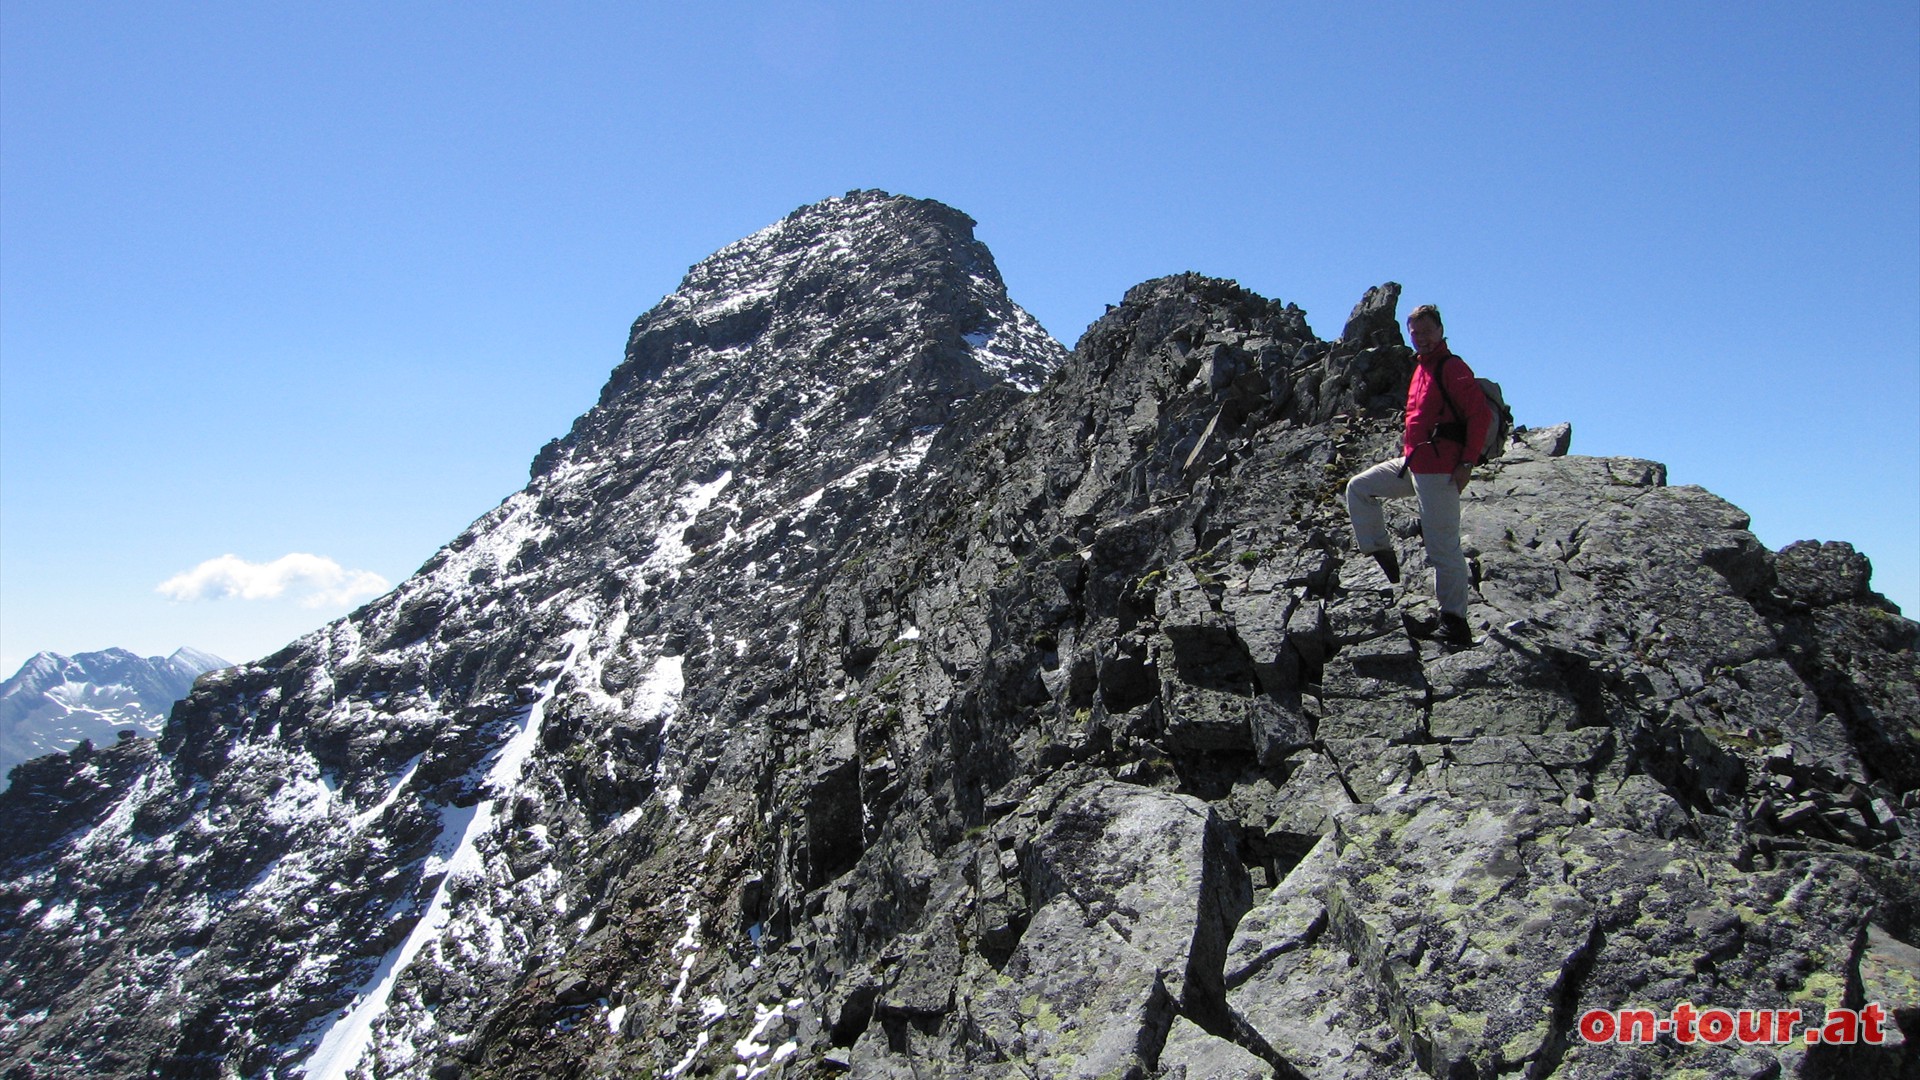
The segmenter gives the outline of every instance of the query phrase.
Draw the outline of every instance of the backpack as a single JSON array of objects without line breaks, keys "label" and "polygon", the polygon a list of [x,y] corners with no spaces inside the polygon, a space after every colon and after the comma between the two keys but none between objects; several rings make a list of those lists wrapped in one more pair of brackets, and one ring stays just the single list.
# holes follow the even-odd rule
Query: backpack
[{"label": "backpack", "polygon": [[[1475,379],[1485,397],[1493,417],[1488,428],[1485,447],[1480,448],[1477,464],[1484,464],[1502,456],[1511,438],[1514,426],[1512,412],[1505,402],[1500,384],[1484,377]],[[1443,361],[1441,370],[1437,371],[1435,381],[1456,420],[1441,424],[1436,430],[1436,435],[1464,444],[1467,427],[1463,412],[1452,400],[1446,389]]]}]

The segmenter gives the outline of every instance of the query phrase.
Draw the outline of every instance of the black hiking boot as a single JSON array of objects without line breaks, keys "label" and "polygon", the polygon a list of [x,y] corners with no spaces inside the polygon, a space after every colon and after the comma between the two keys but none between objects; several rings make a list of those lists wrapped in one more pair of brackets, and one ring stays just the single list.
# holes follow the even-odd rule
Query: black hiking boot
[{"label": "black hiking boot", "polygon": [[1369,553],[1377,562],[1391,584],[1398,584],[1402,578],[1397,554],[1393,549],[1389,548]]},{"label": "black hiking boot", "polygon": [[1462,616],[1443,612],[1440,618],[1440,638],[1449,647],[1455,649],[1468,649],[1474,646],[1471,629],[1466,619]]}]

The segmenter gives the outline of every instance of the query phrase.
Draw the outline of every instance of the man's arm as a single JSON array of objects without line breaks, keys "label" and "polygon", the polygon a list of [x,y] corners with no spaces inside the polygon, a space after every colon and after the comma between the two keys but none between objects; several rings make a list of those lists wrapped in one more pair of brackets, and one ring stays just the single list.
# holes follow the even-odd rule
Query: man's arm
[{"label": "man's arm", "polygon": [[1405,417],[1403,439],[1403,454],[1410,457],[1418,446],[1428,441],[1432,436],[1434,427],[1438,424],[1440,412],[1439,395],[1432,385],[1426,367],[1416,363],[1409,385],[1408,404]]}]

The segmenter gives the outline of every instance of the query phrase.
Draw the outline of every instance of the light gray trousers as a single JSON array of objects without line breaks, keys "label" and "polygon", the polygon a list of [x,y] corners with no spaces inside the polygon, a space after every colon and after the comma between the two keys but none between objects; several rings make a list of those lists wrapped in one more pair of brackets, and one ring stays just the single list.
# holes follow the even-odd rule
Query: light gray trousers
[{"label": "light gray trousers", "polygon": [[1460,495],[1449,474],[1414,474],[1404,469],[1405,458],[1396,458],[1376,465],[1351,478],[1346,489],[1347,505],[1358,549],[1369,553],[1392,548],[1381,503],[1386,498],[1417,497],[1427,560],[1435,570],[1437,600],[1443,612],[1466,616],[1470,588],[1468,570],[1460,543]]}]

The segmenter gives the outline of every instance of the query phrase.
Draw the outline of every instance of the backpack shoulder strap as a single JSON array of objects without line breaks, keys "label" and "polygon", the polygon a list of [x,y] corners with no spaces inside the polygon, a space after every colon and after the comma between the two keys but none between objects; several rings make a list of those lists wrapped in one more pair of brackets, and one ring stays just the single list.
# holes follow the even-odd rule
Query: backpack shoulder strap
[{"label": "backpack shoulder strap", "polygon": [[[1449,425],[1458,425],[1459,435],[1458,441],[1461,446],[1461,462],[1467,464],[1483,463],[1485,457],[1484,453],[1477,453],[1465,444],[1469,429],[1469,418],[1459,407],[1446,388],[1445,375],[1445,367],[1447,360],[1459,359],[1449,351],[1444,356],[1435,370],[1435,380],[1452,416]],[[1438,436],[1439,426],[1436,426],[1435,436]],[[1467,461],[1470,456],[1476,460]]]},{"label": "backpack shoulder strap", "polygon": [[1436,367],[1434,378],[1443,398],[1447,404],[1453,420],[1464,423],[1467,419],[1452,398],[1446,387],[1445,376],[1445,366],[1448,360],[1457,359],[1450,351],[1443,356],[1440,364]]}]

